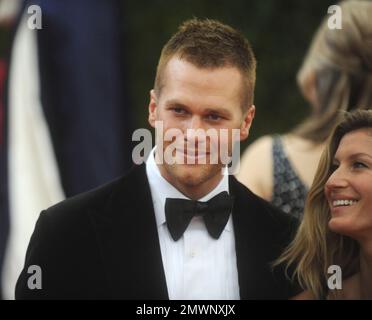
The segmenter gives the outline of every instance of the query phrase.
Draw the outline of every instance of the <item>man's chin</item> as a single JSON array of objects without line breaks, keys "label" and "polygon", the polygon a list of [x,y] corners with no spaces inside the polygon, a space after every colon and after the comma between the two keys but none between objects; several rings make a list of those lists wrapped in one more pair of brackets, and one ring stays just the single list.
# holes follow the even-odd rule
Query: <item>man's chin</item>
[{"label": "man's chin", "polygon": [[221,172],[220,166],[216,165],[198,164],[177,164],[168,169],[174,177],[180,182],[185,185],[192,186],[196,186],[205,182],[218,174],[222,173]]}]

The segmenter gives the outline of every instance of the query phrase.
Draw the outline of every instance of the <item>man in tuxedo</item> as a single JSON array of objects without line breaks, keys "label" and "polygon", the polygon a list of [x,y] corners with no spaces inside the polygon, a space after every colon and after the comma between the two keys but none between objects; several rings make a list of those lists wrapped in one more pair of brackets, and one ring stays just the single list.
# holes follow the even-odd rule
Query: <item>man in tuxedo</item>
[{"label": "man in tuxedo", "polygon": [[[212,159],[219,148],[227,148],[229,156],[233,153],[233,131],[238,130],[237,140],[246,140],[255,112],[253,101],[256,61],[249,43],[240,32],[217,21],[193,19],[185,22],[163,48],[157,70],[154,89],[150,91],[149,124],[154,127],[161,122],[163,129],[161,136],[157,130],[157,144],[144,164],[135,166],[127,175],[97,189],[66,200],[41,213],[30,242],[24,268],[16,285],[16,299],[82,298],[133,299],[285,299],[295,293],[282,268],[272,270],[271,264],[290,241],[297,223],[248,190],[231,175],[225,174],[228,170],[219,154],[215,163]],[[220,134],[203,139],[194,132],[201,130],[215,129],[219,133],[223,128],[228,132],[227,139]],[[165,137],[173,129],[175,133],[170,139]]]}]

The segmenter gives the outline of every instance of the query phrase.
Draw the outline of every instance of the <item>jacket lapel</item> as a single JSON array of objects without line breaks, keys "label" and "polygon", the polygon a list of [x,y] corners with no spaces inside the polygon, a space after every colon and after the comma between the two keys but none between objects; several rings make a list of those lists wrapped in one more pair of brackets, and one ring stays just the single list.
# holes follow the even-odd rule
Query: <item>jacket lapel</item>
[{"label": "jacket lapel", "polygon": [[95,213],[92,221],[97,232],[97,236],[105,266],[105,274],[112,293],[112,298],[129,299],[168,299],[167,289],[155,217],[150,190],[146,174],[145,164],[134,167],[127,176],[119,180],[117,186],[111,195],[104,211]]},{"label": "jacket lapel", "polygon": [[239,279],[240,295],[241,299],[256,299],[265,298],[265,287],[268,280],[269,272],[269,262],[267,258],[265,234],[263,219],[265,213],[259,208],[257,198],[249,190],[244,187],[232,176],[230,176],[230,191],[235,197],[233,212],[232,214],[234,227],[238,274]]}]

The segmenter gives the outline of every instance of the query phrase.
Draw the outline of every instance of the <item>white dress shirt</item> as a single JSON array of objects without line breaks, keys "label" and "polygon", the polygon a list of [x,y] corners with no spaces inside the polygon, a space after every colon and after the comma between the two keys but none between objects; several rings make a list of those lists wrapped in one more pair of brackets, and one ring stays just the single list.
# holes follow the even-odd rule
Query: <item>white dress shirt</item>
[{"label": "white dress shirt", "polygon": [[[177,241],[173,240],[167,228],[164,208],[166,198],[176,198],[189,199],[163,178],[154,158],[155,147],[151,152],[146,162],[146,171],[151,191],[159,237],[162,258],[168,290],[169,299],[174,300],[204,299],[236,300],[240,299],[237,267],[236,262],[235,240],[231,214],[226,226],[218,240],[211,237],[206,228],[202,217],[194,217],[181,238]],[[229,192],[228,175],[224,175],[217,187],[198,201],[207,201],[219,193],[225,191]]]}]

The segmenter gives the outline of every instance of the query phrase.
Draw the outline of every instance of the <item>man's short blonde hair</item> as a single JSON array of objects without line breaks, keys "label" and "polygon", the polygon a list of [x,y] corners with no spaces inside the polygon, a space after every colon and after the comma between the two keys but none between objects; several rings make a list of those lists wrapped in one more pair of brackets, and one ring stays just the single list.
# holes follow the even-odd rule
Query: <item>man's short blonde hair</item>
[{"label": "man's short blonde hair", "polygon": [[155,93],[160,96],[162,87],[164,86],[164,69],[171,58],[176,56],[187,61],[200,68],[214,69],[224,67],[236,67],[241,73],[243,79],[242,90],[242,108],[245,112],[253,103],[256,74],[256,60],[249,42],[243,34],[229,26],[215,20],[205,19],[206,20],[192,19],[183,23],[178,30],[163,47],[159,61],[154,85]]}]

